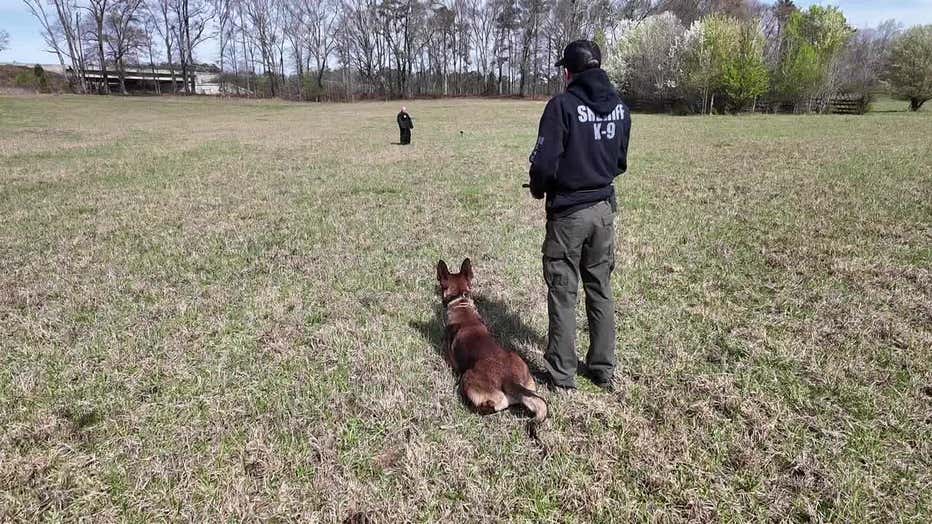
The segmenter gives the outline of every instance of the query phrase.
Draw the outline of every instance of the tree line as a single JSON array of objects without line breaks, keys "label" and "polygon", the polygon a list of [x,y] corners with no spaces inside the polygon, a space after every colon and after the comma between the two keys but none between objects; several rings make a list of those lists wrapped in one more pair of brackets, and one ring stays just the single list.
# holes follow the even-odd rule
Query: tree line
[{"label": "tree line", "polygon": [[[177,91],[192,93],[191,72],[206,69],[199,59],[216,71],[222,92],[251,96],[309,100],[443,96],[539,96],[552,94],[564,86],[561,73],[552,66],[567,43],[580,37],[595,40],[603,47],[606,68],[622,92],[635,105],[699,112],[743,110],[765,103],[821,111],[832,96],[844,95],[866,98],[882,87],[910,100],[915,110],[929,97],[932,25],[902,32],[892,21],[868,30],[854,31],[838,8],[814,6],[802,11],[790,0],[770,4],[752,0],[74,0],[23,0],[41,25],[44,41],[70,76],[73,89],[80,92],[109,91],[112,76],[124,94],[126,68],[165,68],[178,77]],[[100,70],[105,80],[92,86],[82,72]]]},{"label": "tree line", "polygon": [[692,112],[739,111],[764,106],[771,109],[825,111],[833,98],[844,97],[866,106],[875,92],[886,90],[910,100],[912,109],[917,110],[930,95],[929,83],[932,78],[932,26],[914,27],[902,34],[896,22],[888,21],[876,27],[854,31],[838,8],[815,5],[801,11],[790,1],[782,0],[771,6],[744,4],[739,8],[708,13],[687,25],[675,13],[665,12],[621,24],[606,66],[613,79],[630,98],[640,103]]}]

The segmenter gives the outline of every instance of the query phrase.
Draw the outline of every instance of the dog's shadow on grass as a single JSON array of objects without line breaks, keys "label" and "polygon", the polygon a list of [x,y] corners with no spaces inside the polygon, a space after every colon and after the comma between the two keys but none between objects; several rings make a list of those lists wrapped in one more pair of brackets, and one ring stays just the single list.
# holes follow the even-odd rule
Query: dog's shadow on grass
[{"label": "dog's shadow on grass", "polygon": [[[532,348],[542,348],[544,340],[537,332],[523,321],[520,316],[512,311],[506,303],[477,294],[473,299],[483,320],[493,336],[504,349],[517,352],[528,365],[532,373],[540,380],[546,375],[540,357],[532,354]],[[444,349],[445,331],[442,306],[438,304],[434,307],[434,313],[429,321],[412,321],[408,324],[415,329],[429,342],[439,358],[445,360]],[[475,412],[475,408],[464,396],[461,388],[457,387],[459,400],[468,408]],[[510,407],[520,412],[527,413],[526,408],[520,405]]]},{"label": "dog's shadow on grass", "polygon": [[[512,310],[505,302],[483,295],[475,295],[473,299],[483,320],[490,330],[493,336],[504,349],[518,353],[528,364],[533,374],[544,373],[540,357],[533,354],[534,348],[543,348],[545,340],[539,333],[522,320],[521,316]],[[434,309],[434,314],[429,321],[412,321],[408,323],[419,332],[432,346],[439,356],[444,357],[444,328],[442,307],[438,304]]]}]

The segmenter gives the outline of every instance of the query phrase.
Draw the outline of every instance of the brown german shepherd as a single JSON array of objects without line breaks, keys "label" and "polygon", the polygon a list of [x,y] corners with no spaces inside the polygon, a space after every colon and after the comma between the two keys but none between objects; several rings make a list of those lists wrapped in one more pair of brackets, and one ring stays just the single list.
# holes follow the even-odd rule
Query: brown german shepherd
[{"label": "brown german shepherd", "polygon": [[459,374],[462,394],[479,413],[484,415],[498,412],[516,404],[524,405],[534,416],[529,427],[532,437],[537,438],[536,427],[548,417],[548,407],[546,401],[536,393],[537,386],[524,360],[515,352],[506,350],[497,343],[482,320],[474,303],[470,297],[473,274],[470,261],[467,257],[462,263],[459,273],[451,274],[443,260],[438,262],[437,274],[444,311],[445,325],[444,356],[455,372]]}]

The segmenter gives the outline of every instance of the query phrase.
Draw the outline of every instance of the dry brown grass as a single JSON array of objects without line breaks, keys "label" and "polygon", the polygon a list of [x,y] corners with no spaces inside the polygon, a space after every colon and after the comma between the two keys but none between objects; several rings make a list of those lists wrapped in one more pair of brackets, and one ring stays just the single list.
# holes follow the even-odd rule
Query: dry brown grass
[{"label": "dry brown grass", "polygon": [[616,285],[619,337],[618,393],[607,396],[586,385],[576,394],[550,398],[553,417],[543,433],[552,455],[542,460],[515,413],[482,418],[469,413],[455,395],[455,381],[439,356],[432,269],[438,257],[474,259],[483,312],[503,342],[538,360],[545,330],[545,300],[540,274],[541,211],[520,187],[542,104],[495,101],[409,102],[416,124],[413,148],[395,147],[394,104],[302,105],[205,100],[37,97],[0,100],[0,520],[87,520],[562,521],[930,520],[932,498],[932,121],[927,114],[879,114],[862,117],[775,116],[691,118],[636,115],[630,173],[621,180]]}]

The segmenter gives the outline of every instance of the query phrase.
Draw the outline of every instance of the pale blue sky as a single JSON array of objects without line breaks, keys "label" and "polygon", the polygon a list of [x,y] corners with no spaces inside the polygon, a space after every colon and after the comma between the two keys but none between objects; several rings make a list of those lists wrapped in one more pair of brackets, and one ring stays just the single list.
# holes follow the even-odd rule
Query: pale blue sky
[{"label": "pale blue sky", "polygon": [[807,7],[814,4],[838,6],[844,13],[850,24],[859,28],[875,26],[884,21],[894,18],[904,26],[932,24],[932,0],[839,0],[833,1],[795,0],[795,4],[800,7]]},{"label": "pale blue sky", "polygon": [[[865,0],[838,0],[834,1],[796,0],[796,4],[803,7],[813,4],[836,5],[842,9],[851,24],[857,27],[870,27],[888,19],[895,19],[905,26],[932,23],[932,0],[889,0],[885,1]],[[40,35],[39,25],[32,16],[22,0],[0,0],[0,29],[6,30],[10,35],[10,49],[0,52],[0,62],[45,63],[52,63],[56,61],[54,55],[47,53]],[[212,61],[215,53],[211,45],[206,44],[199,54],[198,59],[202,61]]]}]

